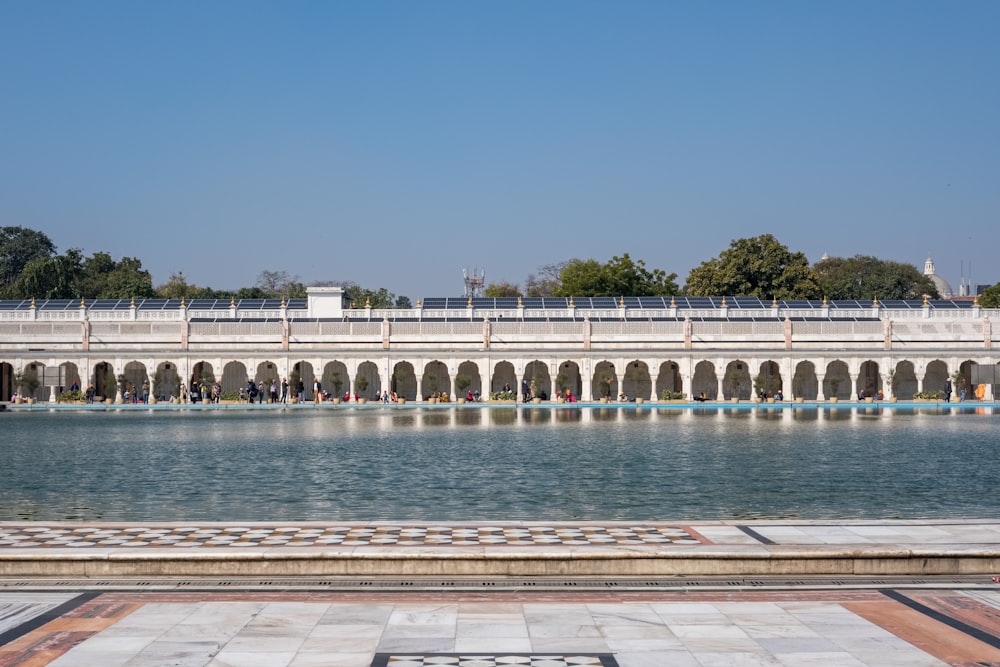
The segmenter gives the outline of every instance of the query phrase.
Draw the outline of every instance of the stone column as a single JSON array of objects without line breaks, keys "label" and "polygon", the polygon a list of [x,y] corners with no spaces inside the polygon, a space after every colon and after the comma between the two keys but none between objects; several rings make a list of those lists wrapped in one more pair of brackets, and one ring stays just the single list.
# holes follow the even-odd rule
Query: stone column
[{"label": "stone column", "polygon": [[817,400],[822,401],[827,399],[824,392],[824,385],[825,373],[816,373],[817,381],[818,385],[817,390]]}]

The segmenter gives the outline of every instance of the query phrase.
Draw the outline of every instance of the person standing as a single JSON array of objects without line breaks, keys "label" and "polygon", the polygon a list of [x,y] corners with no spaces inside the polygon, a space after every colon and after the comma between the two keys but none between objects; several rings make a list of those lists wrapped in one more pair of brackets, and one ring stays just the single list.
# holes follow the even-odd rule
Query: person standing
[{"label": "person standing", "polygon": [[277,379],[272,379],[270,387],[270,402],[277,405],[279,396],[278,395],[278,386]]},{"label": "person standing", "polygon": [[313,398],[314,404],[319,404],[322,399],[321,394],[322,389],[321,384],[318,378],[314,376],[313,387]]},{"label": "person standing", "polygon": [[297,391],[298,403],[304,403],[305,389],[304,381],[300,379],[297,385]]},{"label": "person standing", "polygon": [[287,404],[288,394],[288,382],[287,377],[282,379],[281,388],[281,395],[280,400],[282,404]]}]

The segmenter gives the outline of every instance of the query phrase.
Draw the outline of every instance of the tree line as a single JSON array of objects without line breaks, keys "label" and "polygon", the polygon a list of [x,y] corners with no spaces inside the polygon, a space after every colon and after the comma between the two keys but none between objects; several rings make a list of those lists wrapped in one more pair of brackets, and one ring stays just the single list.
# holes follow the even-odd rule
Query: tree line
[{"label": "tree line", "polygon": [[[658,268],[648,268],[643,260],[633,260],[627,252],[603,262],[593,259],[573,259],[541,267],[521,284],[505,282],[487,284],[484,292],[487,297],[688,296],[754,296],[763,300],[820,299],[893,300],[941,297],[932,280],[912,265],[864,255],[825,258],[811,265],[803,253],[791,251],[771,234],[736,239],[716,256],[690,270],[683,288],[677,284],[677,275]],[[87,258],[78,248],[58,254],[52,240],[42,232],[22,227],[1,227],[0,232],[0,299],[122,299],[126,298],[211,299],[293,298],[306,296],[306,284],[286,271],[262,271],[254,285],[231,291],[194,285],[179,272],[157,287],[137,257],[124,257],[116,261],[109,253],[97,252]],[[374,308],[412,308],[409,297],[395,295],[384,287],[368,288],[349,280],[312,282],[310,286],[341,285],[359,308],[368,303]],[[986,307],[1000,307],[1000,283],[987,289],[979,302]]]},{"label": "tree line", "polygon": [[[107,252],[96,252],[87,258],[80,249],[70,249],[59,255],[52,240],[42,232],[18,226],[0,227],[0,299],[125,299],[129,298],[198,299],[218,299],[293,298],[306,296],[306,286],[299,278],[284,271],[262,271],[254,285],[233,290],[217,289],[189,282],[181,272],[174,274],[163,284],[154,286],[151,274],[143,268],[141,260],[134,257],[126,257],[116,260]],[[309,286],[341,285],[359,306],[368,302],[375,308],[411,308],[409,297],[395,295],[383,287],[371,289],[346,281],[316,281]]]}]

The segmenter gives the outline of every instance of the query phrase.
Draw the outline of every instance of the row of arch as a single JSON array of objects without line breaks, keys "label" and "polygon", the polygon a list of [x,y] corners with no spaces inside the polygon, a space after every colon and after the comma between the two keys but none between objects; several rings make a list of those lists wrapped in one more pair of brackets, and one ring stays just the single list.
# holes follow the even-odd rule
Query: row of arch
[{"label": "row of arch", "polygon": [[[301,380],[306,400],[312,400],[314,378],[328,393],[373,399],[388,391],[410,400],[422,400],[440,392],[450,395],[472,393],[486,397],[507,387],[522,397],[548,398],[567,391],[580,400],[595,400],[604,396],[652,399],[669,392],[713,400],[737,398],[748,399],[763,392],[770,396],[780,392],[787,398],[800,397],[806,400],[849,399],[861,394],[871,396],[879,392],[905,400],[922,391],[932,393],[944,389],[958,369],[960,376],[953,389],[957,395],[963,387],[970,391],[973,362],[967,359],[952,370],[942,359],[928,362],[919,375],[913,362],[904,360],[887,369],[874,360],[864,361],[853,375],[847,362],[837,359],[818,369],[813,361],[800,361],[792,368],[791,377],[783,376],[781,364],[770,359],[755,365],[736,359],[723,366],[706,360],[698,362],[688,376],[677,361],[664,361],[653,367],[638,358],[619,367],[608,361],[599,361],[585,377],[578,362],[569,360],[554,365],[539,360],[529,361],[519,374],[511,361],[497,361],[485,376],[475,361],[460,362],[452,373],[447,363],[435,359],[418,368],[408,361],[398,361],[385,373],[374,361],[361,362],[351,370],[345,361],[330,361],[317,368],[305,359],[291,365],[287,376],[282,375],[277,361],[263,361],[251,368],[239,361],[229,361],[217,369],[208,361],[196,361],[186,373],[175,362],[165,361],[152,368],[134,360],[117,369],[108,361],[96,363],[86,379],[75,363],[61,363],[56,374],[37,361],[27,365],[18,373],[47,379],[31,391],[19,390],[43,401],[76,383],[81,389],[92,383],[99,398],[118,398],[124,389],[148,386],[152,395],[162,399],[180,396],[180,384],[220,383],[222,392],[236,393],[252,379],[255,383],[288,380],[292,396]],[[16,392],[17,373],[9,362],[0,363],[0,390],[5,400]]]}]

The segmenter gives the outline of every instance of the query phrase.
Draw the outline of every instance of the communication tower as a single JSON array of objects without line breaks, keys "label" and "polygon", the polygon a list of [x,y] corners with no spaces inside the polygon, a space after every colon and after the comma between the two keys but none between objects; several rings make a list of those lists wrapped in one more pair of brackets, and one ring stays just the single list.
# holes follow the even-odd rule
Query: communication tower
[{"label": "communication tower", "polygon": [[468,298],[482,297],[484,293],[485,279],[485,270],[473,269],[471,276],[467,269],[463,269],[463,276],[465,287],[465,291],[464,296]]}]

